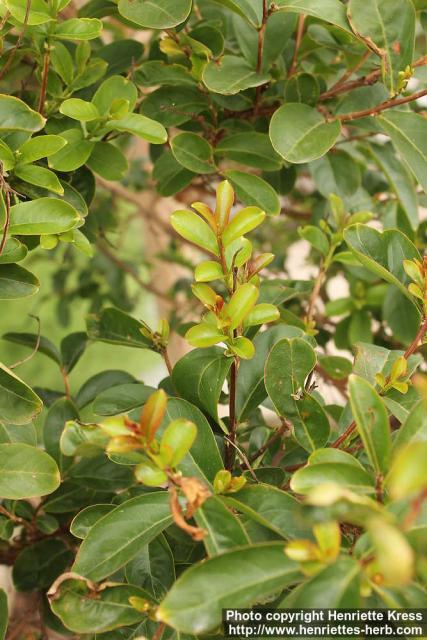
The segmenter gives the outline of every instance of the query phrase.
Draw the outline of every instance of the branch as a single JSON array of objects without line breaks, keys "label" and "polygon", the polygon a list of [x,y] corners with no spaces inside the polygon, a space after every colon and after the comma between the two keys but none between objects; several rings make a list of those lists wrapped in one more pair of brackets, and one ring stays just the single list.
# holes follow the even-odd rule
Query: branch
[{"label": "branch", "polygon": [[25,13],[22,30],[19,34],[15,45],[12,49],[7,60],[3,66],[0,72],[0,80],[2,80],[4,76],[9,69],[15,57],[16,53],[20,46],[27,28],[28,21],[31,3],[31,0],[26,0],[26,6]]},{"label": "branch", "polygon": [[344,122],[378,114],[385,110],[417,100],[427,95],[427,88],[405,97],[396,99],[392,99],[371,108],[336,116],[340,121]]},{"label": "branch", "polygon": [[298,20],[297,31],[295,43],[295,48],[292,62],[288,72],[288,79],[293,76],[296,72],[298,63],[298,56],[303,36],[304,30],[305,21],[306,15],[301,14]]},{"label": "branch", "polygon": [[270,447],[273,444],[285,433],[289,431],[293,427],[285,418],[281,418],[282,423],[281,427],[276,430],[263,446],[258,449],[249,459],[251,463],[255,461],[265,453]]},{"label": "branch", "polygon": [[98,241],[97,245],[100,251],[112,262],[120,269],[131,276],[139,285],[142,288],[148,291],[169,304],[173,304],[169,297],[151,284],[144,282],[133,268],[114,254],[106,244],[106,242]]},{"label": "branch", "polygon": [[50,47],[46,42],[46,48],[44,56],[42,74],[41,87],[38,108],[39,113],[43,116],[47,87],[50,59]]}]

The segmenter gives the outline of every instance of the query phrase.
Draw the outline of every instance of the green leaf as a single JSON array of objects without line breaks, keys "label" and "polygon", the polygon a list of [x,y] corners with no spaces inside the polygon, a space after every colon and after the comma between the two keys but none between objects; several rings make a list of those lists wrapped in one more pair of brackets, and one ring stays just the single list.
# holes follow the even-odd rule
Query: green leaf
[{"label": "green leaf", "polygon": [[0,588],[0,640],[4,640],[6,633],[8,625],[8,601],[7,596],[4,590]]},{"label": "green leaf", "polygon": [[202,174],[207,174],[214,173],[216,170],[213,159],[213,150],[210,144],[200,136],[193,133],[181,133],[173,138],[171,142],[171,149],[176,160],[185,168],[195,173]]},{"label": "green leaf", "polygon": [[296,163],[304,163],[312,161],[326,154],[328,150],[332,147],[340,135],[342,126],[338,120],[326,122],[323,116],[315,109],[305,104],[293,103],[288,103],[279,108],[272,117],[270,123],[270,137],[274,148],[287,162]]},{"label": "green leaf", "polygon": [[298,328],[284,325],[279,325],[257,335],[254,340],[255,352],[254,358],[249,362],[244,361],[240,363],[237,385],[237,400],[236,404],[239,421],[245,420],[250,414],[254,410],[264,401],[267,396],[267,392],[264,383],[264,370],[267,357],[273,346],[280,340],[284,338],[290,338],[302,336],[303,332]]},{"label": "green leaf", "polygon": [[324,410],[318,401],[307,393],[304,393],[302,398],[294,401],[295,415],[290,417],[293,424],[294,434],[296,439],[303,448],[310,452],[326,445],[330,434],[330,427],[328,419]]},{"label": "green leaf", "polygon": [[411,443],[416,442],[427,441],[427,414],[425,405],[423,401],[419,401],[411,411],[405,421],[398,430],[396,437],[393,442],[393,451],[397,451],[402,447]]},{"label": "green leaf", "polygon": [[26,9],[27,5],[25,0],[6,0],[5,5],[15,19],[22,24],[26,23],[30,26],[34,26],[46,23],[50,21],[54,21],[48,3],[43,0],[36,0],[32,1],[27,17],[26,16],[27,12]]},{"label": "green leaf", "polygon": [[0,94],[0,131],[18,131],[35,132],[40,130],[44,127],[45,119],[38,113],[34,111],[18,98],[12,96]]},{"label": "green leaf", "polygon": [[427,191],[426,165],[427,161],[427,121],[421,115],[408,111],[393,110],[379,117],[378,120],[385,133],[389,135],[396,150],[409,167],[416,178],[425,191]]},{"label": "green leaf", "polygon": [[122,180],[128,169],[128,163],[126,158],[120,150],[114,145],[108,142],[96,142],[92,152],[87,162],[87,166],[95,173],[107,180]]},{"label": "green leaf", "polygon": [[93,580],[99,581],[113,573],[135,557],[143,547],[153,539],[173,521],[170,512],[168,492],[156,491],[126,501],[107,514],[92,527],[80,548],[72,569],[77,573]]},{"label": "green leaf", "polygon": [[29,445],[18,443],[20,444],[0,444],[0,497],[18,500],[26,498],[43,496],[51,493],[57,489],[60,483],[60,474],[56,463],[47,453]]},{"label": "green leaf", "polygon": [[145,28],[162,30],[172,28],[185,21],[189,15],[191,10],[192,4],[191,0],[154,0],[136,0],[136,2],[131,2],[131,0],[120,0],[118,5],[119,13],[127,19]]},{"label": "green leaf", "polygon": [[403,269],[403,259],[420,259],[419,252],[413,244],[403,233],[396,229],[388,229],[381,233],[375,229],[362,224],[356,224],[347,228],[344,232],[344,238],[351,250],[363,265],[378,276],[399,288],[402,293],[411,300],[411,296],[406,288],[410,280]]},{"label": "green leaf", "polygon": [[411,66],[414,48],[416,18],[413,3],[409,0],[389,0],[385,3],[381,0],[375,0],[367,7],[363,0],[350,0],[348,7],[348,18],[353,30],[366,44],[372,50],[381,58],[383,78],[392,96],[400,92],[399,79],[399,71],[404,72],[408,66]]},{"label": "green leaf", "polygon": [[0,300],[11,300],[31,296],[37,293],[40,287],[40,283],[34,274],[20,266],[15,264],[2,264],[0,267]]},{"label": "green leaf", "polygon": [[293,496],[273,486],[264,484],[258,484],[245,487],[236,493],[225,496],[223,499],[229,506],[246,515],[264,527],[271,530],[278,535],[286,539],[290,539],[309,536],[308,530],[305,526],[301,514],[301,505]]},{"label": "green leaf", "polygon": [[164,421],[159,430],[159,435],[161,435],[165,427],[170,422],[177,419],[184,419],[189,420],[197,426],[197,436],[192,446],[190,451],[178,465],[179,470],[187,477],[195,476],[203,480],[208,484],[212,483],[218,471],[223,470],[223,463],[213,431],[206,418],[198,408],[184,399],[178,398],[169,398],[168,400],[166,413]]},{"label": "green leaf", "polygon": [[351,557],[341,557],[333,564],[323,568],[312,577],[295,588],[278,606],[297,610],[301,607],[328,608],[357,608],[360,604],[360,577],[361,569],[359,563]]},{"label": "green leaf", "polygon": [[118,309],[112,308],[107,308],[98,316],[89,316],[87,320],[87,329],[88,335],[91,339],[109,343],[148,349],[152,347],[152,343],[141,332],[142,324],[132,317]]},{"label": "green leaf", "polygon": [[292,103],[304,103],[314,107],[318,101],[320,91],[318,79],[313,75],[305,72],[293,74],[286,82],[285,89],[285,101]]},{"label": "green leaf", "polygon": [[218,244],[217,238],[211,227],[194,212],[187,210],[180,210],[174,212],[171,217],[171,225],[181,236],[205,250],[215,255],[219,255]]},{"label": "green leaf", "polygon": [[267,83],[269,79],[269,75],[265,73],[258,73],[245,59],[232,55],[225,55],[218,60],[213,60],[207,64],[204,70],[202,79],[207,88],[214,93],[225,95],[234,95],[249,88],[259,86]]},{"label": "green leaf", "polygon": [[99,492],[108,494],[114,491],[128,488],[132,485],[133,479],[132,473],[128,466],[114,463],[105,455],[99,455],[95,457],[83,458],[73,465],[68,472],[68,478],[83,489],[92,489]]},{"label": "green leaf", "polygon": [[67,20],[57,23],[53,34],[55,38],[63,40],[80,41],[91,40],[99,37],[103,27],[101,20],[94,18],[72,18]]},{"label": "green leaf", "polygon": [[58,171],[65,172],[74,171],[83,165],[87,161],[91,154],[95,143],[85,139],[81,129],[70,129],[65,131],[61,132],[61,137],[67,141],[66,146],[55,153],[48,158],[49,167]]},{"label": "green leaf", "polygon": [[4,141],[0,140],[0,159],[3,164],[3,171],[9,171],[14,167],[16,160],[15,156],[13,152],[10,148]]},{"label": "green leaf", "polygon": [[[324,485],[335,484],[362,494],[374,492],[374,482],[371,476],[362,468],[353,464],[323,460],[318,462],[313,457],[313,463],[310,462],[312,458],[310,455],[309,464],[301,469],[297,470],[292,477],[291,482],[291,486],[292,490],[299,494],[305,495],[310,493],[319,486]],[[315,456],[317,452],[311,455]]]},{"label": "green leaf", "polygon": [[332,193],[339,195],[344,199],[354,194],[359,188],[361,184],[361,172],[359,166],[349,154],[343,151],[335,150],[334,152],[326,155],[310,163],[309,168],[318,190],[324,197],[328,197]]},{"label": "green leaf", "polygon": [[251,231],[260,225],[265,220],[265,212],[258,207],[253,206],[249,206],[239,211],[236,215],[235,214],[222,233],[222,240],[224,247],[226,247],[245,234]]},{"label": "green leaf", "polygon": [[96,505],[91,505],[85,508],[75,516],[70,525],[70,532],[76,537],[83,540],[87,535],[89,531],[93,526],[99,520],[114,509],[116,505],[108,504],[94,504]]},{"label": "green leaf", "polygon": [[274,150],[267,134],[251,132],[239,133],[223,138],[215,148],[215,154],[223,155],[228,159],[232,160],[251,167],[260,168],[266,171],[279,171],[283,164],[282,159]]},{"label": "green leaf", "polygon": [[81,122],[89,122],[100,118],[100,114],[94,104],[78,98],[70,98],[61,103],[59,109],[60,113],[66,116]]},{"label": "green leaf", "polygon": [[218,422],[218,403],[222,388],[231,366],[232,360],[224,355],[223,349],[216,347],[201,349],[196,349],[187,354],[176,363],[173,370],[172,380],[180,396],[202,409]]},{"label": "green leaf", "polygon": [[250,543],[249,537],[238,519],[223,503],[218,497],[212,496],[205,501],[201,507],[199,507],[195,513],[195,520],[198,526],[208,532],[203,541],[209,556],[216,556],[230,549],[247,545]]},{"label": "green leaf", "polygon": [[216,0],[218,3],[223,5],[230,9],[238,15],[249,21],[253,26],[257,27],[261,25],[262,19],[262,7],[260,2],[253,2],[250,0]]},{"label": "green leaf", "polygon": [[19,147],[18,154],[20,164],[32,163],[38,160],[49,156],[57,152],[64,147],[67,143],[65,139],[58,135],[42,135],[31,138]]},{"label": "green leaf", "polygon": [[64,193],[64,189],[55,173],[43,167],[29,164],[29,165],[24,164],[22,165],[17,165],[14,170],[15,175],[22,180],[30,184],[44,188],[54,193],[62,195]]},{"label": "green leaf", "polygon": [[60,440],[67,421],[72,420],[78,420],[79,416],[78,412],[72,401],[64,397],[57,400],[49,407],[43,427],[43,440],[46,451],[57,463],[62,472],[70,466],[71,460],[64,459],[60,446]]},{"label": "green leaf", "polygon": [[294,12],[300,14],[305,14],[330,23],[350,33],[350,29],[346,15],[345,6],[338,0],[324,0],[320,3],[316,0],[277,0],[275,3],[279,10]]},{"label": "green leaf", "polygon": [[125,100],[129,103],[129,111],[133,110],[137,101],[138,93],[135,84],[122,76],[114,75],[103,81],[96,91],[92,99],[92,103],[95,105],[101,116],[105,116],[109,113],[114,102],[120,97],[120,99]]},{"label": "green leaf", "polygon": [[102,391],[97,395],[93,405],[93,410],[95,414],[103,416],[110,416],[128,412],[136,408],[143,406],[154,389],[141,383],[126,383],[117,385],[109,389]]},{"label": "green leaf", "polygon": [[[223,608],[232,603],[234,607],[249,607],[255,603],[281,590],[298,579],[299,572],[297,566],[285,556],[282,543],[265,543],[230,551],[195,565],[181,575],[161,604],[157,612],[157,618],[179,631],[196,634],[205,633],[215,629],[221,622]],[[226,574],[227,580],[223,581]]]},{"label": "green leaf", "polygon": [[382,145],[371,143],[368,147],[372,156],[384,173],[390,185],[391,190],[395,193],[402,207],[406,214],[410,226],[414,229],[418,228],[419,220],[417,196],[413,179],[406,166],[396,158],[392,145],[388,144]]},{"label": "green leaf", "polygon": [[389,422],[387,412],[383,402],[373,387],[365,379],[351,374],[349,381],[350,400],[353,414],[356,424],[367,454],[374,468],[378,474],[384,474],[388,467],[391,447],[391,436]]},{"label": "green leaf", "polygon": [[11,371],[6,367],[0,363],[0,420],[5,422],[19,425],[29,423],[42,409],[42,401],[30,388]]},{"label": "green leaf", "polygon": [[196,174],[187,170],[175,160],[172,152],[167,151],[160,156],[155,163],[153,170],[153,177],[157,184],[157,189],[160,194],[165,197],[173,195],[182,190],[191,183]]},{"label": "green leaf", "polygon": [[64,372],[69,374],[73,369],[85,351],[88,341],[87,334],[83,332],[75,332],[65,337],[61,342],[61,354]]},{"label": "green leaf", "polygon": [[124,371],[118,370],[107,370],[96,374],[87,380],[81,387],[76,396],[76,404],[80,409],[91,403],[101,392],[119,385],[130,384],[136,382],[135,378],[130,374]]},{"label": "green leaf", "polygon": [[109,120],[105,128],[108,131],[117,131],[129,133],[137,136],[153,144],[164,144],[168,138],[167,132],[163,125],[156,121],[136,113],[130,113],[120,119],[113,119]]},{"label": "green leaf", "polygon": [[45,235],[61,233],[68,231],[76,227],[79,223],[81,219],[76,210],[66,201],[55,198],[44,197],[38,199],[18,204],[11,207],[11,218],[10,233],[17,235]]},{"label": "green leaf", "polygon": [[147,96],[142,103],[141,108],[141,113],[160,122],[166,127],[178,126],[194,118],[194,116],[208,109],[208,102],[206,96],[197,89],[190,87],[183,86],[174,88],[172,93],[170,86],[162,86]]},{"label": "green leaf", "polygon": [[22,261],[26,257],[28,250],[25,245],[14,238],[8,238],[5,245],[2,253],[0,256],[0,264],[10,264]]},{"label": "green leaf", "polygon": [[131,584],[135,584],[145,589],[157,600],[162,599],[175,580],[175,571],[174,560],[171,549],[164,535],[160,534],[141,551],[136,558],[129,563],[125,569],[127,581]]},{"label": "green leaf", "polygon": [[427,459],[427,441],[421,442],[413,442],[407,445],[398,451],[395,456],[387,480],[387,485],[393,498],[397,500],[410,496],[425,489],[427,485],[426,471]]},{"label": "green leaf", "polygon": [[56,588],[55,583],[49,593],[51,608],[55,615],[59,617],[65,627],[78,634],[95,633],[101,633],[133,624],[142,620],[146,616],[134,608],[129,601],[130,598],[146,598],[147,594],[144,590],[132,585],[115,584],[107,587],[98,592],[92,592],[85,580],[72,578],[64,581]]},{"label": "green leaf", "polygon": [[325,257],[328,254],[330,245],[328,237],[321,229],[313,225],[307,225],[299,229],[299,234],[302,238],[306,240]]},{"label": "green leaf", "polygon": [[232,183],[238,197],[244,205],[251,206],[255,205],[270,215],[278,215],[281,209],[280,202],[276,192],[266,181],[259,177],[254,175],[245,173],[237,170],[226,170],[223,175]]},{"label": "green leaf", "polygon": [[320,356],[319,359],[319,364],[321,368],[325,371],[328,376],[334,380],[341,380],[345,379],[349,376],[352,371],[352,363],[344,357],[336,356]]},{"label": "green leaf", "polygon": [[58,364],[61,364],[61,357],[59,352],[55,345],[50,340],[43,336],[39,336],[36,334],[26,333],[10,332],[3,335],[2,338],[7,341],[17,344],[23,345],[28,347],[33,351],[38,344],[37,352],[42,353]]},{"label": "green leaf", "polygon": [[269,396],[279,415],[286,417],[295,416],[297,412],[296,402],[292,396],[295,396],[304,389],[305,380],[316,364],[316,355],[313,349],[305,340],[299,337],[290,339],[285,338],[276,343],[270,352],[265,367],[265,385]]}]

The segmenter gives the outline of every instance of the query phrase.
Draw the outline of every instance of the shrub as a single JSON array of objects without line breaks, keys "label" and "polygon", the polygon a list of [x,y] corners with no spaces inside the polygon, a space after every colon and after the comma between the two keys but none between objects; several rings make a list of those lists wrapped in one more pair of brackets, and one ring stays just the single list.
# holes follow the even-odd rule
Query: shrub
[{"label": "shrub", "polygon": [[[421,98],[427,95],[424,48],[427,4],[422,0],[297,0],[173,0],[69,3],[38,0],[1,0],[0,141],[0,295],[6,343],[27,347],[27,356],[12,365],[0,365],[0,557],[11,569],[16,590],[40,594],[40,630],[110,640],[145,637],[155,640],[221,637],[222,607],[426,607],[427,387],[423,369],[427,323],[427,278],[425,209],[427,122]],[[96,375],[87,376],[80,360],[93,342],[124,346],[130,353],[163,359],[167,375],[155,389],[110,362],[112,350],[95,352]],[[169,291],[153,273],[153,260],[137,257],[132,237],[135,204],[148,224],[168,237],[157,257],[179,275]],[[176,210],[167,224],[143,197],[156,189],[162,198],[174,196]],[[194,348],[173,363],[171,336],[179,334]],[[41,309],[49,298],[50,325],[23,314]],[[152,325],[155,295],[172,311]],[[0,595],[0,638],[7,632],[7,601]],[[49,389],[41,382],[47,357],[56,369]],[[147,321],[141,321],[137,287],[149,301]],[[75,327],[75,309],[88,311],[87,327]],[[132,160],[138,138],[150,157]],[[31,358],[32,380],[18,369]]]}]

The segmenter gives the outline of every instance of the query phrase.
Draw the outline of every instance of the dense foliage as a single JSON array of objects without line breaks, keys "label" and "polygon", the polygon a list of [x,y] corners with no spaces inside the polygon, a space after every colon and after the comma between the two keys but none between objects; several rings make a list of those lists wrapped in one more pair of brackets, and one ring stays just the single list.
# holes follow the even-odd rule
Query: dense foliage
[{"label": "dense foliage", "polygon": [[[427,606],[427,383],[423,372],[427,326],[426,196],[427,180],[426,44],[427,4],[424,0],[159,0],[87,0],[0,0],[0,293],[5,363],[0,366],[0,560],[12,567],[15,589],[39,594],[40,620],[31,631],[11,620],[12,632],[47,634],[47,629],[84,638],[180,640],[221,637],[222,607],[354,607]],[[155,389],[130,372],[128,363],[138,361],[148,377],[151,364],[162,359],[168,374]],[[153,229],[163,237],[162,246],[141,257],[134,238]],[[155,276],[153,256],[177,277],[169,289]],[[193,349],[174,359],[169,340],[178,333]],[[93,351],[96,374],[88,376],[80,358],[101,344],[118,346]],[[0,590],[0,638],[7,630],[7,601]],[[153,190],[177,211],[165,222]],[[155,299],[171,312],[153,324]],[[25,314],[39,312],[49,303],[50,324]],[[48,386],[42,374],[50,359],[55,368]],[[146,321],[141,321],[141,292],[148,301]],[[121,347],[120,368],[110,354]]]}]

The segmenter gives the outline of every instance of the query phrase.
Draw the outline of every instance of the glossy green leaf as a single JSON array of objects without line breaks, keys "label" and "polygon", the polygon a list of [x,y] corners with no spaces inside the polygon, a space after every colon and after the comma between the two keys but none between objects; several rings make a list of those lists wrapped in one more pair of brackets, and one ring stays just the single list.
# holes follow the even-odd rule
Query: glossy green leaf
[{"label": "glossy green leaf", "polygon": [[291,163],[306,163],[321,157],[334,145],[341,132],[341,126],[338,120],[326,122],[323,116],[315,109],[307,105],[296,103],[288,103],[279,108],[272,117],[270,123],[270,137],[274,148],[285,160]]},{"label": "glossy green leaf", "polygon": [[140,383],[130,383],[119,384],[100,392],[96,397],[93,404],[93,410],[95,414],[102,416],[111,416],[131,411],[133,409],[143,406],[153,392],[153,388]]},{"label": "glossy green leaf", "polygon": [[176,467],[190,450],[197,436],[197,428],[195,424],[187,420],[179,418],[173,421],[167,426],[162,435],[160,442],[160,454],[163,460],[167,460],[170,467]]},{"label": "glossy green leaf", "polygon": [[21,100],[12,96],[0,94],[0,131],[17,131],[36,132],[42,129],[45,123],[45,119],[38,113],[30,108]]},{"label": "glossy green leaf", "polygon": [[216,236],[211,227],[194,212],[187,210],[180,210],[173,213],[171,217],[171,224],[177,233],[186,239],[212,254],[218,255],[218,244]]},{"label": "glossy green leaf", "polygon": [[212,496],[206,500],[203,504],[195,513],[195,520],[198,526],[206,532],[203,542],[209,556],[216,556],[230,549],[247,545],[250,543],[249,537],[238,519],[223,503],[218,497]]},{"label": "glossy green leaf", "polygon": [[29,423],[42,409],[42,401],[31,389],[10,370],[0,363],[0,419],[5,422],[19,425]]},{"label": "glossy green leaf", "polygon": [[183,167],[195,173],[202,174],[210,174],[216,171],[213,159],[213,150],[210,144],[202,137],[192,133],[181,133],[173,138],[171,142],[171,148],[175,158]]},{"label": "glossy green leaf", "polygon": [[[221,622],[222,608],[233,602],[234,607],[249,607],[256,602],[280,590],[298,578],[298,570],[296,564],[286,558],[282,543],[266,543],[229,551],[200,563],[185,572],[177,581],[159,607],[156,618],[183,632],[199,634],[214,630]],[[242,582],[242,572],[246,578]],[[224,583],[224,575],[228,576]]]},{"label": "glossy green leaf", "polygon": [[[48,3],[43,0],[35,0],[31,4],[30,10],[27,17],[27,24],[31,26],[43,24],[54,20]],[[23,0],[8,0],[5,4],[13,17],[19,22],[24,24],[26,21],[26,2]]]},{"label": "glossy green leaf", "polygon": [[282,159],[275,151],[272,146],[268,135],[254,132],[249,133],[237,133],[222,139],[215,149],[215,154],[223,155],[228,159],[232,160],[251,167],[260,168],[266,171],[276,171],[280,169],[283,163]]},{"label": "glossy green leaf", "polygon": [[316,364],[316,356],[312,347],[302,338],[285,339],[276,343],[270,352],[265,367],[265,384],[268,394],[274,405],[279,415],[287,417],[296,414],[295,399],[291,396],[295,396],[304,389],[305,380]]},{"label": "glossy green leaf", "polygon": [[48,158],[49,167],[58,171],[66,172],[75,170],[82,166],[87,161],[91,154],[95,143],[84,138],[84,135],[81,129],[69,129],[60,133],[61,137],[66,140],[67,144],[62,148]]},{"label": "glossy green leaf", "polygon": [[27,165],[17,165],[14,170],[16,176],[25,182],[42,188],[57,194],[62,195],[64,190],[56,174],[48,169],[34,165]]},{"label": "glossy green leaf", "polygon": [[310,163],[310,171],[315,182],[317,188],[324,197],[328,197],[332,193],[336,194],[343,198],[349,197],[356,193],[361,184],[361,174],[360,167],[350,154],[340,150],[335,150],[334,152],[326,155]]},{"label": "glossy green leaf", "polygon": [[83,540],[87,535],[89,531],[97,521],[113,510],[115,506],[111,504],[95,504],[87,507],[81,511],[75,516],[70,525],[70,532],[76,537]]},{"label": "glossy green leaf", "polygon": [[339,0],[322,0],[322,4],[315,0],[277,0],[276,4],[279,10],[294,12],[300,14],[305,14],[332,24],[346,31],[351,31],[347,19],[345,8]]},{"label": "glossy green leaf", "polygon": [[203,81],[207,88],[214,93],[225,95],[233,95],[252,87],[256,87],[265,84],[269,79],[269,75],[262,73],[257,73],[255,69],[242,58],[232,55],[225,55],[218,61],[212,61],[207,64],[204,70],[203,77]]},{"label": "glossy green leaf", "polygon": [[58,135],[43,135],[39,136],[33,137],[28,140],[20,147],[18,152],[19,156],[19,163],[31,163],[43,158],[47,157],[57,152],[64,147],[67,143],[65,139]]},{"label": "glossy green leaf", "polygon": [[373,387],[365,379],[351,374],[349,380],[350,402],[359,433],[370,461],[377,473],[384,473],[388,467],[391,445],[391,434],[387,412],[383,402]]},{"label": "glossy green leaf", "polygon": [[397,451],[393,460],[387,480],[387,485],[393,498],[398,500],[417,493],[425,489],[427,485],[426,469],[427,461],[427,442],[413,442],[403,447]]},{"label": "glossy green leaf", "polygon": [[218,422],[218,403],[220,394],[232,363],[231,359],[224,356],[223,350],[217,347],[212,347],[205,349],[196,349],[187,354],[177,362],[173,370],[172,379],[180,396],[207,412],[213,418]]},{"label": "glossy green leaf", "polygon": [[31,545],[24,548],[17,556],[13,569],[12,576],[14,585],[17,590],[23,592],[30,592],[48,588],[61,572],[62,573],[73,559],[73,553],[62,540],[53,538],[39,541]]},{"label": "glossy green leaf", "polygon": [[137,555],[142,548],[153,539],[171,523],[172,519],[170,512],[168,492],[158,491],[133,498],[120,505],[96,523],[90,530],[80,548],[73,566],[73,571],[93,580],[100,580],[110,575]]},{"label": "glossy green leaf", "polygon": [[0,494],[1,498],[19,499],[43,496],[51,493],[57,489],[60,483],[60,476],[58,468],[54,460],[46,453],[34,447],[24,444],[1,444],[0,449]]},{"label": "glossy green leaf", "polygon": [[10,264],[22,261],[26,256],[28,252],[27,248],[24,244],[20,242],[15,238],[8,238],[6,242],[2,253],[0,256],[0,264]]},{"label": "glossy green leaf", "polygon": [[144,618],[144,614],[137,611],[129,602],[129,598],[146,598],[146,592],[132,585],[116,584],[109,586],[97,593],[92,591],[84,579],[70,578],[61,583],[55,590],[49,592],[52,611],[58,616],[66,628],[76,633],[101,633],[139,622]]},{"label": "glossy green leaf", "polygon": [[321,569],[321,571],[298,586],[280,603],[279,607],[297,609],[301,607],[326,608],[356,608],[361,605],[360,590],[360,566],[355,559],[348,557],[342,557],[332,564]]},{"label": "glossy green leaf", "polygon": [[118,370],[105,370],[89,378],[80,388],[76,396],[76,404],[79,408],[83,408],[93,401],[100,393],[108,389],[124,384],[131,384],[136,382],[135,378],[130,374],[124,371]]},{"label": "glossy green leaf", "polygon": [[393,451],[397,451],[404,446],[414,442],[422,442],[427,441],[427,414],[425,405],[423,401],[419,401],[409,414],[404,423],[400,427],[397,433],[396,437],[393,441]]},{"label": "glossy green leaf", "polygon": [[101,21],[95,18],[70,18],[70,19],[59,22],[57,24],[54,31],[54,37],[61,40],[82,41],[95,39],[100,36],[103,26]]},{"label": "glossy green leaf", "polygon": [[45,355],[58,364],[61,364],[61,357],[59,352],[55,345],[47,338],[43,336],[38,336],[37,334],[10,332],[2,336],[3,340],[29,347],[32,350],[38,345],[37,351]]},{"label": "glossy green leaf", "polygon": [[255,205],[263,211],[270,215],[278,215],[280,212],[280,202],[276,192],[265,180],[255,175],[249,174],[236,170],[228,170],[223,173],[232,184],[238,197],[244,205],[251,206]]},{"label": "glossy green leaf", "polygon": [[260,26],[262,19],[262,7],[260,2],[251,2],[251,0],[217,0],[217,2],[225,6],[248,21],[255,26]]},{"label": "glossy green leaf", "polygon": [[348,7],[348,17],[353,31],[380,57],[381,61],[384,80],[392,96],[399,92],[399,71],[404,72],[407,67],[411,66],[414,48],[416,18],[413,3],[409,0],[389,0],[385,2],[381,0],[375,0],[367,7],[363,0],[350,0]]},{"label": "glossy green leaf", "polygon": [[87,166],[95,173],[107,180],[119,180],[123,178],[128,169],[128,163],[126,158],[120,150],[114,145],[108,142],[96,142],[92,152],[87,162]]},{"label": "glossy green leaf", "polygon": [[363,469],[359,468],[352,464],[347,464],[339,462],[325,462],[327,461],[316,464],[310,464],[296,471],[292,477],[291,482],[291,489],[297,493],[305,495],[322,485],[335,484],[362,494],[374,492],[374,482],[370,475]]},{"label": "glossy green leaf", "polygon": [[222,234],[222,241],[225,248],[243,235],[251,231],[260,225],[265,220],[265,212],[258,207],[250,206],[241,210],[233,217],[224,230]]},{"label": "glossy green leaf", "polygon": [[151,342],[140,332],[141,323],[127,314],[115,308],[107,308],[98,316],[89,316],[87,320],[88,335],[91,339],[109,343],[142,348],[151,348]]},{"label": "glossy green leaf", "polygon": [[406,163],[424,190],[427,191],[427,181],[425,168],[427,159],[427,122],[422,116],[411,111],[404,111],[394,110],[381,115],[378,120],[385,133],[389,135],[396,150]]},{"label": "glossy green leaf", "polygon": [[382,145],[371,143],[369,147],[371,154],[388,179],[391,188],[396,195],[403,209],[412,228],[416,229],[419,223],[418,204],[414,182],[406,166],[395,157],[393,149],[390,144]]},{"label": "glossy green leaf", "polygon": [[226,495],[223,499],[229,506],[246,515],[267,529],[286,539],[290,539],[308,536],[308,531],[304,522],[300,504],[293,496],[273,486],[265,484],[258,484],[243,487],[238,493]]},{"label": "glossy green leaf", "polygon": [[37,293],[40,287],[40,283],[34,274],[20,266],[15,264],[2,264],[0,267],[0,300],[11,300],[31,296]]},{"label": "glossy green leaf", "polygon": [[18,235],[46,235],[66,232],[74,228],[80,221],[80,217],[75,209],[69,204],[63,200],[46,197],[31,201],[17,204],[11,207],[11,218],[10,233]]},{"label": "glossy green leaf", "polygon": [[126,576],[127,581],[131,584],[137,585],[148,591],[156,600],[161,599],[172,585],[175,580],[175,573],[174,560],[171,549],[164,535],[160,534],[147,545],[144,548],[125,568]]},{"label": "glossy green leaf", "polygon": [[99,119],[100,115],[96,107],[93,103],[77,98],[69,98],[62,103],[59,109],[62,114],[73,119],[83,122],[88,122],[94,120]]},{"label": "glossy green leaf", "polygon": [[196,174],[186,169],[175,160],[172,152],[164,152],[158,159],[155,164],[153,170],[153,177],[157,184],[157,189],[160,194],[165,197],[171,196],[180,191],[190,184]]},{"label": "glossy green leaf", "polygon": [[120,0],[119,5],[119,11],[122,16],[140,26],[151,29],[168,29],[176,26],[186,20],[191,10],[192,5],[191,0],[156,0],[156,3],[152,0],[137,0],[137,2],[132,2],[129,0]]},{"label": "glossy green leaf", "polygon": [[168,138],[166,131],[162,124],[145,116],[135,113],[130,113],[122,118],[109,120],[106,126],[106,131],[116,131],[129,133],[141,138],[153,144],[162,144],[166,142]]}]

